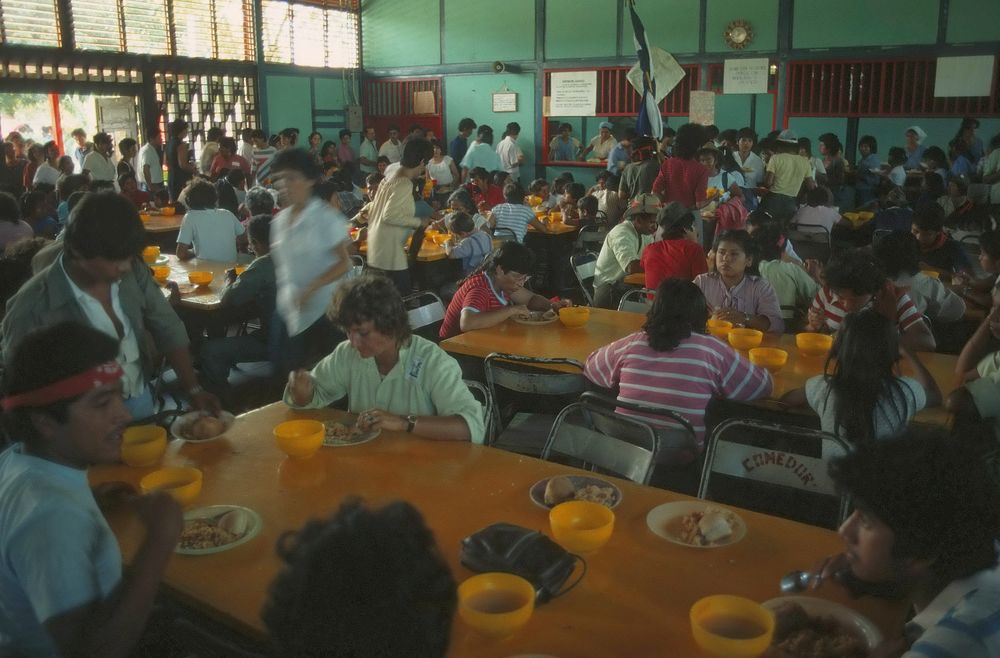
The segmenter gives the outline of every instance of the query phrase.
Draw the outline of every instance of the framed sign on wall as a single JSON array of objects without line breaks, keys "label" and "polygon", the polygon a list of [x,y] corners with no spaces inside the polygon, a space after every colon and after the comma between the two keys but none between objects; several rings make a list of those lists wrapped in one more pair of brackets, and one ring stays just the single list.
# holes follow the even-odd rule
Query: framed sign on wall
[{"label": "framed sign on wall", "polygon": [[517,93],[509,91],[502,91],[492,93],[492,110],[494,113],[505,112],[517,112]]}]

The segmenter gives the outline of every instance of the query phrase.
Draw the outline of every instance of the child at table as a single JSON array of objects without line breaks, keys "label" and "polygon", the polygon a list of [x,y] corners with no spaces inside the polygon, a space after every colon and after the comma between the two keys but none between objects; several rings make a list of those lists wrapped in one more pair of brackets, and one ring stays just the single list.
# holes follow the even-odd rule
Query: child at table
[{"label": "child at table", "polygon": [[911,233],[895,232],[883,237],[873,249],[875,256],[898,291],[907,292],[918,311],[928,317],[935,325],[951,323],[961,320],[966,310],[966,306],[962,298],[943,284],[939,278],[929,276],[921,271],[920,254],[917,239]]},{"label": "child at table", "polygon": [[769,223],[754,234],[753,238],[758,257],[758,268],[760,273],[771,285],[777,295],[787,332],[791,326],[799,327],[811,302],[820,287],[816,279],[820,264],[811,260],[805,264],[783,259],[785,239],[776,223]]},{"label": "child at table", "polygon": [[127,578],[123,579],[120,548],[94,497],[106,504],[117,502],[132,488],[121,482],[89,487],[87,469],[98,464],[119,464],[123,430],[132,418],[121,397],[122,369],[115,360],[119,350],[118,340],[90,327],[74,322],[62,322],[29,334],[8,358],[3,391],[4,419],[16,442],[0,454],[0,544],[4,558],[0,562],[0,656],[127,656],[139,641],[183,525],[180,506],[167,492],[159,491],[134,499],[135,511],[144,530]]},{"label": "child at table", "polygon": [[715,271],[699,275],[694,281],[704,295],[714,318],[729,321],[736,325],[772,333],[783,333],[784,324],[777,295],[770,283],[759,275],[756,266],[756,250],[750,235],[745,231],[723,231],[716,239],[713,249],[715,256]]},{"label": "child at table", "polygon": [[454,191],[448,198],[448,202],[450,207],[453,212],[444,216],[442,219],[431,224],[431,228],[438,230],[453,231],[452,224],[456,215],[461,214],[465,214],[473,219],[475,230],[489,230],[489,220],[482,214],[477,211],[470,195],[467,190],[461,188]]},{"label": "child at table", "polygon": [[491,236],[488,232],[477,230],[473,219],[469,214],[462,212],[455,212],[450,215],[450,228],[452,235],[448,241],[444,243],[443,247],[449,259],[461,259],[462,275],[467,276],[474,270],[480,266],[485,258],[492,250],[492,241]]},{"label": "child at table", "polygon": [[[900,343],[898,333],[890,320],[871,308],[847,315],[834,342],[823,374],[810,378],[802,389],[791,390],[782,397],[782,402],[795,406],[809,405],[820,417],[822,430],[836,435],[855,444],[891,437],[898,433],[919,410],[941,404],[941,393],[934,379],[918,358]],[[895,370],[900,354],[910,365],[916,377],[897,376]]]},{"label": "child at table", "polygon": [[950,274],[957,272],[969,274],[972,270],[972,265],[959,243],[950,237],[944,230],[944,210],[935,203],[917,209],[913,216],[912,233],[916,238],[919,245],[922,269]]},{"label": "child at table", "polygon": [[582,184],[573,182],[566,185],[558,207],[562,215],[562,219],[564,223],[575,225],[578,220],[578,210],[577,206],[580,200],[587,195],[586,187]]},{"label": "child at table", "polygon": [[563,222],[567,224],[582,227],[596,227],[599,223],[598,215],[599,203],[597,198],[591,195],[586,195],[577,201],[577,216],[574,218],[569,218],[563,217]]},{"label": "child at table", "polygon": [[380,509],[365,508],[357,498],[343,503],[332,519],[309,521],[302,529],[282,535],[276,549],[285,566],[272,583],[261,614],[279,656],[294,657],[323,655],[329,658],[390,657],[444,658],[449,646],[451,625],[457,603],[456,585],[430,530],[419,513],[410,503],[395,501]]},{"label": "child at table", "polygon": [[706,255],[698,240],[694,227],[695,219],[693,212],[678,202],[672,202],[658,211],[657,222],[662,236],[660,240],[651,244],[644,250],[640,262],[645,275],[645,287],[652,290],[657,289],[662,281],[671,278],[677,278],[692,282],[696,276],[707,272]]},{"label": "child at table", "polygon": [[1000,255],[1000,230],[989,230],[982,233],[979,238],[980,252],[978,260],[980,266],[987,276],[980,279],[974,279],[971,275],[961,273],[953,276],[952,281],[953,287],[967,300],[981,307],[988,308],[1000,304]]},{"label": "child at table", "polygon": [[216,208],[217,194],[215,187],[205,179],[196,178],[185,188],[188,211],[183,218],[177,239],[177,257],[184,262],[198,256],[198,259],[232,263],[237,260],[237,250],[238,242],[245,244],[245,239],[239,240],[245,233],[245,228],[233,214],[227,210]]},{"label": "child at table", "polygon": [[538,220],[532,210],[524,204],[524,189],[517,183],[509,183],[504,189],[505,202],[492,208],[493,221],[496,229],[503,229],[512,232],[518,242],[523,242],[529,225],[544,233],[549,232],[547,225]]},{"label": "child at table", "polygon": [[553,206],[549,192],[549,185],[547,181],[541,177],[532,181],[529,186],[528,191],[529,195],[539,198],[541,201],[540,206],[548,210],[555,206]]}]

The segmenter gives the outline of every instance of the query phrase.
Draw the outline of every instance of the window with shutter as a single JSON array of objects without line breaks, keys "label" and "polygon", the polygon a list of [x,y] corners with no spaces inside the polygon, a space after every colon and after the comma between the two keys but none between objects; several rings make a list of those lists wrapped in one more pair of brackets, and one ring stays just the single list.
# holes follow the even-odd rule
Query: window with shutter
[{"label": "window with shutter", "polygon": [[72,0],[70,7],[76,48],[83,50],[94,50],[120,52],[124,50],[118,0]]},{"label": "window with shutter", "polygon": [[47,47],[59,47],[61,40],[57,4],[56,0],[0,0],[0,43],[16,45]]},{"label": "window with shutter", "polygon": [[123,0],[126,51],[131,53],[163,55],[170,54],[166,0]]},{"label": "window with shutter", "polygon": [[191,57],[212,58],[215,52],[213,29],[213,0],[172,0],[173,6],[173,17],[176,42],[176,55]]},{"label": "window with shutter", "polygon": [[358,66],[358,26],[356,2],[352,0],[304,0],[300,2],[289,2],[285,0],[262,0],[262,33],[264,56],[266,61],[321,67],[342,68],[354,68]]}]

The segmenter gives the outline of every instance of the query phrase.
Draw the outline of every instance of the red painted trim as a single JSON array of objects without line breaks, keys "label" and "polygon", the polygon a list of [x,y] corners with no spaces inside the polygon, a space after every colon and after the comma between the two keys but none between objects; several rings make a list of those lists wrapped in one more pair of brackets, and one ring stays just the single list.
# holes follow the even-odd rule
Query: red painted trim
[{"label": "red painted trim", "polygon": [[61,122],[61,114],[59,104],[59,93],[49,93],[50,108],[53,125],[54,140],[60,153],[65,153],[63,149],[63,142]]}]

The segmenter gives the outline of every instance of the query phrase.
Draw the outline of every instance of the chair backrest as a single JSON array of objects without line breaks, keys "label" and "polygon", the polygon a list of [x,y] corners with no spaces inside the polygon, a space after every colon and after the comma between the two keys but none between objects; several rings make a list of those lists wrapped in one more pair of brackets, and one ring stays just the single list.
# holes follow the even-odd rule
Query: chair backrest
[{"label": "chair backrest", "polygon": [[606,234],[599,226],[590,225],[581,227],[579,231],[577,239],[574,245],[575,249],[584,251],[591,250],[596,247],[599,250],[603,244]]},{"label": "chair backrest", "polygon": [[518,241],[516,234],[512,230],[507,228],[498,227],[494,229],[494,234],[493,236],[495,240],[499,240],[504,242],[509,241]]},{"label": "chair backrest", "polygon": [[[505,416],[513,415],[507,411],[515,411],[521,408],[544,409],[552,406],[553,400],[560,400],[555,409],[562,408],[568,400],[577,399],[586,389],[586,380],[583,375],[583,364],[573,359],[553,358],[536,358],[500,353],[491,353],[484,360],[484,370],[487,388],[493,404],[494,414],[494,434],[498,436],[505,426]],[[564,368],[558,371],[552,367]]]},{"label": "chair backrest", "polygon": [[875,229],[873,232],[872,242],[872,246],[876,247],[885,236],[890,235],[893,231],[889,229]]},{"label": "chair backrest", "polygon": [[590,470],[622,477],[641,484],[647,484],[652,473],[659,446],[659,440],[653,428],[641,420],[618,414],[601,406],[582,401],[570,404],[559,413],[550,431],[541,455],[544,460],[565,463]]},{"label": "chair backrest", "polygon": [[355,254],[350,256],[351,267],[344,277],[349,280],[358,277],[363,273],[366,264],[363,257]]},{"label": "chair backrest", "polygon": [[983,276],[984,273],[978,259],[981,249],[979,235],[975,234],[965,234],[959,241],[960,246],[967,256],[973,267],[973,270],[977,277]]},{"label": "chair backrest", "polygon": [[435,293],[423,291],[411,294],[403,298],[403,302],[406,307],[410,326],[413,332],[435,342],[439,341],[438,332],[445,316],[445,307],[441,299]]},{"label": "chair backrest", "polygon": [[589,305],[593,306],[593,283],[595,275],[598,255],[591,251],[584,252],[570,255],[570,265],[575,275],[586,300]]},{"label": "chair backrest", "polygon": [[485,431],[484,444],[489,445],[493,442],[493,417],[494,413],[493,404],[493,400],[489,390],[485,385],[477,381],[465,379],[464,382],[469,389],[475,399],[481,404],[483,408]]},{"label": "chair backrest", "polygon": [[828,261],[832,254],[832,246],[830,233],[825,227],[817,225],[801,225],[793,223],[789,225],[789,229],[786,236],[792,243],[797,254],[804,259],[814,259],[824,263]]},{"label": "chair backrest", "polygon": [[824,527],[836,528],[846,516],[848,499],[839,493],[828,473],[828,466],[831,459],[847,454],[850,448],[846,442],[836,436],[812,429],[748,419],[734,418],[721,423],[714,428],[708,441],[698,497],[744,506],[758,511]]},{"label": "chair backrest", "polygon": [[[662,459],[658,456],[656,461],[670,463],[674,460],[667,457],[667,453],[695,453],[697,449],[697,436],[689,420],[673,410],[619,399],[592,391],[587,391],[581,395],[581,401],[610,410],[638,421],[644,422],[652,426],[659,441],[659,451],[664,454]],[[621,414],[619,408],[639,415]]]},{"label": "chair backrest", "polygon": [[655,294],[655,291],[644,288],[640,288],[627,291],[622,297],[619,303],[618,311],[642,314],[647,314],[652,305],[652,300],[651,296]]}]

